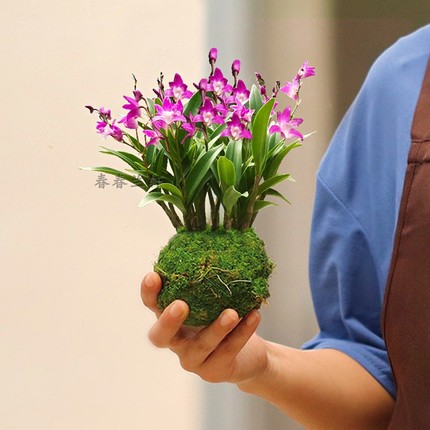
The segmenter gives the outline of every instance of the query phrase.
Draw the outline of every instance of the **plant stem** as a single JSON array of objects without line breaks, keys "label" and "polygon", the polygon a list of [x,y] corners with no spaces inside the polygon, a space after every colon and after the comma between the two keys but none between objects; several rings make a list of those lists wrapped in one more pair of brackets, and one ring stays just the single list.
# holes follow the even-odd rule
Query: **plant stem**
[{"label": "plant stem", "polygon": [[201,230],[205,230],[206,228],[206,213],[205,209],[206,199],[206,189],[203,189],[199,194],[198,198],[196,200],[196,207],[197,225],[197,229]]},{"label": "plant stem", "polygon": [[162,208],[169,218],[169,219],[174,227],[176,229],[183,226],[183,224],[173,208],[170,210],[167,205],[163,202],[161,201],[157,201],[157,202]]},{"label": "plant stem", "polygon": [[256,175],[255,178],[253,188],[251,194],[249,198],[249,201],[244,218],[240,226],[240,230],[243,231],[251,227],[253,219],[255,202],[258,196],[258,190],[261,179],[261,175]]},{"label": "plant stem", "polygon": [[226,212],[225,211],[224,216],[223,226],[225,230],[230,230],[232,226],[232,219],[231,214],[230,214]]},{"label": "plant stem", "polygon": [[211,223],[212,229],[213,231],[218,229],[219,227],[219,212],[220,202],[218,198],[217,198],[215,202],[214,200],[211,188],[209,186],[208,192],[208,196],[210,204],[211,210]]},{"label": "plant stem", "polygon": [[183,223],[179,216],[177,214],[174,205],[171,203],[168,204],[169,208],[172,214],[172,218],[175,219],[175,223],[179,225],[177,226],[183,226]]}]

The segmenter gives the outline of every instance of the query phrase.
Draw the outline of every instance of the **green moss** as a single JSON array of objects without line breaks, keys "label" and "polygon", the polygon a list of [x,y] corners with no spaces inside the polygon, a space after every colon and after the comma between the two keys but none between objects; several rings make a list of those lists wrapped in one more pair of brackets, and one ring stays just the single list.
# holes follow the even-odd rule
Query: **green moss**
[{"label": "green moss", "polygon": [[272,271],[274,265],[269,259],[265,251],[264,244],[252,228],[243,232],[235,230],[199,231],[192,232],[184,230],[178,232],[160,252],[158,260],[153,269],[160,274],[163,280],[163,288],[159,296],[159,305],[162,310],[176,299],[184,300],[190,307],[190,314],[185,323],[192,326],[205,326],[214,321],[225,308],[234,308],[241,317],[253,309],[258,309],[269,295],[268,278]]}]

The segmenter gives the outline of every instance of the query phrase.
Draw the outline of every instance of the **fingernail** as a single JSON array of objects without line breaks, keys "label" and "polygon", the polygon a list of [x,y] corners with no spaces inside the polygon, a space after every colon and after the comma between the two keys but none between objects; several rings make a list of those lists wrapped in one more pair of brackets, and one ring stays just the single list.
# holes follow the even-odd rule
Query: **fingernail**
[{"label": "fingernail", "polygon": [[246,325],[248,326],[252,326],[256,324],[259,318],[259,314],[256,312],[251,312],[251,313],[247,315],[246,320]]},{"label": "fingernail", "polygon": [[183,308],[180,303],[174,302],[171,307],[170,310],[170,315],[175,318],[178,318],[183,316],[184,312]]},{"label": "fingernail", "polygon": [[232,313],[228,310],[227,310],[223,312],[221,316],[220,323],[221,326],[226,327],[232,324],[233,320],[233,318]]},{"label": "fingernail", "polygon": [[146,286],[151,289],[155,287],[156,283],[154,278],[154,274],[151,272],[152,273],[148,273],[145,277],[145,279],[144,281]]}]

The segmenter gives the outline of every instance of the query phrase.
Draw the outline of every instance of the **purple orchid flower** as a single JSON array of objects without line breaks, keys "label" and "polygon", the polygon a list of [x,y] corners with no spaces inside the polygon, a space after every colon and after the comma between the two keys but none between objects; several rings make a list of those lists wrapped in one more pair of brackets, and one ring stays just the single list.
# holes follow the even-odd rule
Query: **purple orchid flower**
[{"label": "purple orchid flower", "polygon": [[140,102],[143,98],[143,95],[140,90],[134,90],[133,92],[134,98],[136,102]]},{"label": "purple orchid flower", "polygon": [[300,80],[295,77],[292,82],[286,82],[284,86],[280,88],[280,91],[284,92],[289,97],[295,100],[296,102],[298,99],[298,94],[300,87]]},{"label": "purple orchid flower", "polygon": [[198,115],[196,115],[196,116],[191,113],[190,113],[187,119],[187,122],[184,122],[181,127],[188,132],[187,136],[186,137],[194,135],[197,128],[196,126],[196,122],[198,122]]},{"label": "purple orchid flower", "polygon": [[176,103],[171,102],[169,98],[165,98],[163,101],[163,105],[161,106],[157,104],[155,106],[157,113],[152,119],[152,122],[156,127],[165,128],[173,123],[178,121],[183,122],[187,121],[183,114],[183,106],[180,100]]},{"label": "purple orchid flower", "polygon": [[[206,98],[204,104],[200,107],[199,114],[194,117],[195,122],[203,122],[206,126],[210,126],[214,123],[223,124],[225,119],[219,114],[219,112],[210,99]],[[217,107],[219,108],[219,104]]]},{"label": "purple orchid flower", "polygon": [[102,135],[105,139],[109,136],[113,137],[117,141],[121,142],[123,137],[123,133],[119,127],[115,125],[115,120],[111,123],[113,124],[108,124],[107,122],[103,121],[98,121],[96,125],[97,132]]},{"label": "purple orchid flower", "polygon": [[151,130],[143,130],[143,134],[148,137],[149,137],[149,139],[146,143],[146,146],[157,145],[159,141],[163,138],[162,134],[157,131]]},{"label": "purple orchid flower", "polygon": [[104,119],[109,120],[111,119],[111,110],[109,109],[103,108],[105,107],[100,107],[99,109],[99,113]]},{"label": "purple orchid flower", "polygon": [[226,136],[230,137],[235,141],[242,138],[251,139],[252,135],[249,130],[247,130],[239,117],[237,113],[234,113],[230,120],[227,124],[227,128],[221,132],[221,136]]},{"label": "purple orchid flower", "polygon": [[230,106],[233,111],[233,113],[237,114],[241,120],[249,124],[252,120],[252,118],[254,111],[247,108],[238,100],[236,100],[236,104]]},{"label": "purple orchid flower", "polygon": [[183,144],[187,138],[192,137],[196,134],[196,130],[199,128],[196,125],[197,119],[198,121],[197,114],[195,117],[191,112],[187,118],[187,122],[184,122],[181,126],[181,128],[188,132],[187,133],[183,138],[180,143]]},{"label": "purple orchid flower", "polygon": [[226,107],[226,105],[222,103],[220,103],[214,106],[214,107],[216,111],[221,117],[225,119],[229,111],[228,107]]},{"label": "purple orchid flower", "polygon": [[195,123],[190,121],[182,124],[182,128],[187,131],[187,133],[186,137],[192,136],[195,134],[196,128]]},{"label": "purple orchid flower", "polygon": [[207,79],[203,78],[199,81],[199,83],[198,84],[194,83],[195,88],[199,90],[202,94],[202,98],[204,98],[206,93],[207,92],[212,90],[212,86],[209,83]]},{"label": "purple orchid flower", "polygon": [[228,93],[232,91],[232,86],[227,83],[228,81],[223,75],[222,71],[218,68],[216,68],[213,74],[209,79],[209,82],[212,88],[212,90],[217,96],[221,96],[226,93]]},{"label": "purple orchid flower", "polygon": [[165,96],[169,97],[173,97],[176,100],[188,99],[192,97],[193,93],[189,90],[187,90],[187,86],[183,81],[181,77],[178,73],[176,73],[172,82],[169,82],[170,88],[165,91]]},{"label": "purple orchid flower", "polygon": [[133,129],[137,130],[138,128],[138,123],[137,118],[132,115],[127,114],[127,115],[120,120],[119,119],[119,123],[124,124],[125,127],[129,129]]},{"label": "purple orchid flower", "polygon": [[304,139],[303,135],[294,128],[300,125],[304,121],[300,118],[291,118],[291,107],[287,106],[282,112],[278,112],[277,116],[278,124],[272,125],[269,129],[269,133],[279,133],[286,139],[293,137],[297,137],[302,140]]},{"label": "purple orchid flower", "polygon": [[238,80],[237,86],[236,87],[232,89],[232,93],[230,97],[227,100],[228,103],[233,103],[237,101],[242,104],[246,104],[244,103],[249,99],[250,93],[245,84],[242,80]]},{"label": "purple orchid flower", "polygon": [[138,125],[137,118],[141,117],[141,112],[139,104],[140,98],[141,100],[142,94],[138,91],[134,91],[134,98],[129,97],[124,95],[124,97],[128,103],[124,104],[123,108],[129,111],[126,116],[122,118],[119,122],[124,124],[126,128],[133,129],[137,129]]},{"label": "purple orchid flower", "polygon": [[315,76],[315,67],[312,67],[308,66],[308,61],[306,60],[301,67],[298,72],[296,77],[299,79],[303,79],[309,77]]}]

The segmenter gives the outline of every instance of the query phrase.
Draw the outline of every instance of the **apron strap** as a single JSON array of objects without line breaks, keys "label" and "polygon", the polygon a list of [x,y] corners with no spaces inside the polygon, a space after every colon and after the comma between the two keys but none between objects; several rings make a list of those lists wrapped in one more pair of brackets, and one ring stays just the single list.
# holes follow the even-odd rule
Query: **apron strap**
[{"label": "apron strap", "polygon": [[398,219],[391,263],[387,281],[382,319],[384,337],[397,388],[397,397],[393,416],[388,430],[424,430],[430,427],[430,61],[429,61],[414,116],[411,133],[412,142],[410,149]]}]

